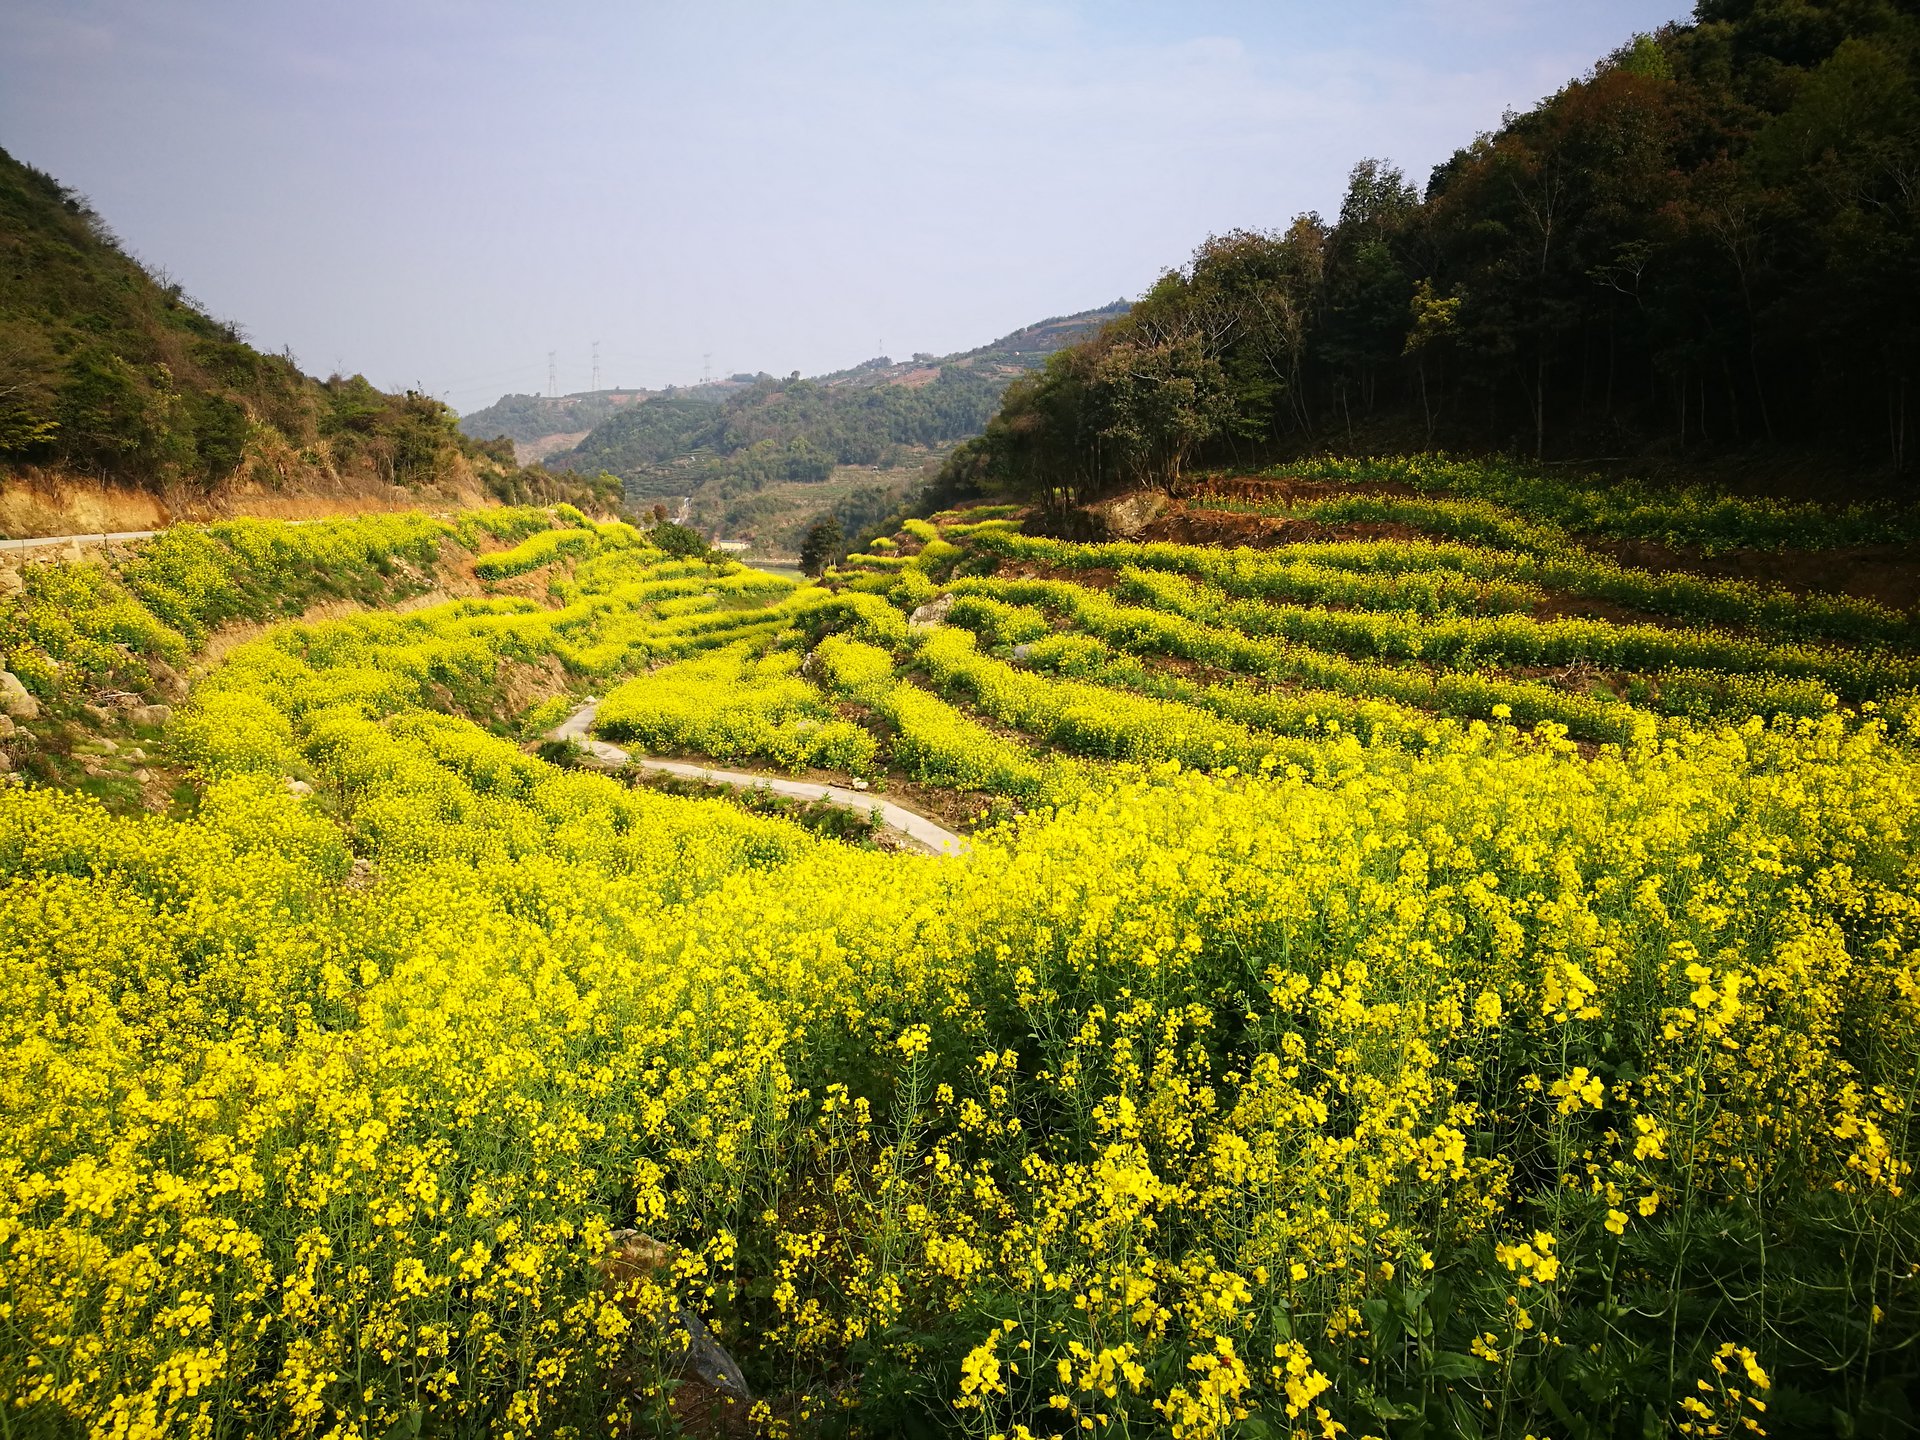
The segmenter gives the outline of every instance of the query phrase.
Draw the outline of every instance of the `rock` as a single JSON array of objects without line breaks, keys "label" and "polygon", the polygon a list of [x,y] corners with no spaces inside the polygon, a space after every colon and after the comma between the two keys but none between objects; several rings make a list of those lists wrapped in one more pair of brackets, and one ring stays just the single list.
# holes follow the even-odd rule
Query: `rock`
[{"label": "rock", "polygon": [[[686,1334],[686,1344],[677,1356],[663,1357],[667,1365],[682,1368],[716,1391],[747,1401],[753,1399],[742,1373],[731,1355],[715,1340],[698,1315],[685,1306],[676,1307],[671,1322]],[[609,1252],[596,1265],[614,1294],[630,1291],[672,1265],[675,1254],[674,1248],[631,1228],[612,1231]]]},{"label": "rock", "polygon": [[10,774],[13,768],[11,761],[5,752],[0,752],[0,774]]},{"label": "rock", "polygon": [[308,783],[297,779],[289,778],[286,782],[286,790],[292,795],[299,798],[310,797],[313,793],[313,787]]},{"label": "rock", "polygon": [[144,768],[138,768],[133,773],[133,778],[138,782],[143,785],[150,783],[154,777],[150,771]]},{"label": "rock", "polygon": [[171,720],[173,713],[172,706],[164,704],[132,706],[126,713],[128,721],[132,725],[146,727],[162,727]]},{"label": "rock", "polygon": [[909,618],[909,626],[913,628],[929,628],[943,623],[955,604],[955,597],[951,594],[944,594],[914,609]]},{"label": "rock", "polygon": [[116,742],[109,738],[102,738],[96,741],[101,752],[107,754],[116,753],[119,747]]},{"label": "rock", "polygon": [[148,663],[148,671],[156,687],[163,693],[176,698],[184,696],[188,687],[180,674],[162,660],[153,660]]},{"label": "rock", "polygon": [[1086,507],[1087,512],[1099,522],[1110,536],[1122,539],[1131,538],[1143,530],[1164,512],[1170,502],[1166,494],[1157,490],[1145,490],[1113,497]]},{"label": "rock", "polygon": [[24,582],[18,570],[11,567],[0,567],[0,599],[20,594],[24,591]]},{"label": "rock", "polygon": [[852,780],[852,788],[858,791],[865,791],[869,789],[869,782],[864,779],[856,778]]},{"label": "rock", "polygon": [[345,883],[346,888],[353,890],[360,891],[370,888],[374,880],[373,866],[371,861],[363,857],[355,859]]},{"label": "rock", "polygon": [[1030,654],[1033,647],[1031,642],[1023,642],[1012,646],[1011,655],[1016,659],[1026,659]]},{"label": "rock", "polygon": [[143,748],[137,746],[125,751],[125,758],[134,763],[144,763],[148,757]]},{"label": "rock", "polygon": [[103,726],[114,724],[116,717],[110,708],[91,703],[81,705],[82,712],[94,725]]},{"label": "rock", "polygon": [[16,730],[15,721],[8,715],[0,711],[0,738],[6,738],[12,736]]},{"label": "rock", "polygon": [[39,702],[24,686],[11,671],[0,670],[0,712],[13,719],[33,720],[39,716]]}]

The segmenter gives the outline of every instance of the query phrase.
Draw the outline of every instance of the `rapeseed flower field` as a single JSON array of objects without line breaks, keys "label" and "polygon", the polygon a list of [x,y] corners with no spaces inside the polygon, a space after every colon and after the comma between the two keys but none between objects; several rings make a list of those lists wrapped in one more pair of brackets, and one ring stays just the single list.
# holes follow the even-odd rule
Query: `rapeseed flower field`
[{"label": "rapeseed flower field", "polygon": [[[1003,510],[919,521],[817,587],[651,550],[644,532],[553,514],[175,532],[121,567],[46,567],[0,614],[6,661],[52,713],[155,662],[184,667],[212,629],[341,574],[432,578],[464,562],[477,592],[445,603],[276,625],[202,669],[165,735],[197,804],[135,816],[47,786],[0,789],[0,1425],[12,1436],[828,1435],[1535,1436],[1901,1434],[1920,1362],[1920,1208],[1913,1195],[1920,1057],[1920,755],[1911,618],[1859,601],[1638,572],[1591,557],[1489,480],[1447,501],[1427,475],[1432,537],[1243,553],[1177,545],[1077,546],[1023,534]],[[854,847],[717,800],[677,798],[526,753],[527,726],[603,689],[602,732],[645,747],[948,788],[994,803],[963,858]],[[687,1363],[695,1325],[737,1360],[750,1395],[699,1379]],[[1633,610],[1631,617],[1567,614],[1581,585]]]}]

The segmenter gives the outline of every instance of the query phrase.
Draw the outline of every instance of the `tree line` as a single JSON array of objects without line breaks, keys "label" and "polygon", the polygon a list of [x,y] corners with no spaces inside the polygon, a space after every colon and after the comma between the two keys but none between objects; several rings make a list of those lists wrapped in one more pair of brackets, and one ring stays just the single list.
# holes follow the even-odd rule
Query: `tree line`
[{"label": "tree line", "polygon": [[1129,485],[1176,485],[1191,466],[1273,459],[1308,450],[1481,449],[1536,458],[1692,457],[1734,449],[1812,448],[1894,476],[1910,475],[1920,291],[1915,234],[1920,179],[1920,17],[1898,0],[1700,0],[1693,21],[1637,37],[1545,101],[1457,151],[1418,189],[1393,165],[1371,158],[1356,165],[1336,219],[1305,213],[1280,232],[1245,230],[1211,238],[1124,316],[1011,388],[983,437],[958,449],[933,486],[935,501],[999,490],[1065,503]]}]

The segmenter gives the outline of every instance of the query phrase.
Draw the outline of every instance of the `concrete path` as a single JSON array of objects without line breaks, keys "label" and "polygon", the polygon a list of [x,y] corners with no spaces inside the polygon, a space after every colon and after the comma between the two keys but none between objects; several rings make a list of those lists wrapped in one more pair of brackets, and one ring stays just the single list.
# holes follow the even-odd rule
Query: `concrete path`
[{"label": "concrete path", "polygon": [[597,710],[598,701],[589,701],[550,733],[547,738],[574,743],[593,760],[613,769],[630,764],[640,769],[737,787],[758,788],[808,801],[821,801],[861,813],[879,812],[880,822],[936,855],[962,855],[970,848],[965,840],[924,817],[869,793],[842,787],[639,756],[589,735]]},{"label": "concrete path", "polygon": [[150,538],[159,533],[153,530],[97,533],[54,537],[32,537],[11,539],[0,538],[0,551],[22,551],[31,549],[66,546],[70,544],[87,545],[100,545],[113,542],[124,542]]}]

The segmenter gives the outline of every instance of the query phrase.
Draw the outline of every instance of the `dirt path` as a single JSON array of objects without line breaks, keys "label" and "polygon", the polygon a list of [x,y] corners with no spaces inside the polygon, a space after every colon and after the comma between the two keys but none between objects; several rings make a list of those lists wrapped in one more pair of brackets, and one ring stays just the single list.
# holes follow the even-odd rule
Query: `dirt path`
[{"label": "dirt path", "polygon": [[881,823],[935,854],[958,857],[970,848],[965,840],[924,817],[869,793],[836,786],[633,755],[619,747],[591,738],[590,731],[599,703],[591,700],[548,734],[551,739],[576,743],[592,760],[611,768],[632,764],[641,769],[737,787],[759,788],[809,801],[820,801],[858,812],[878,812]]}]

